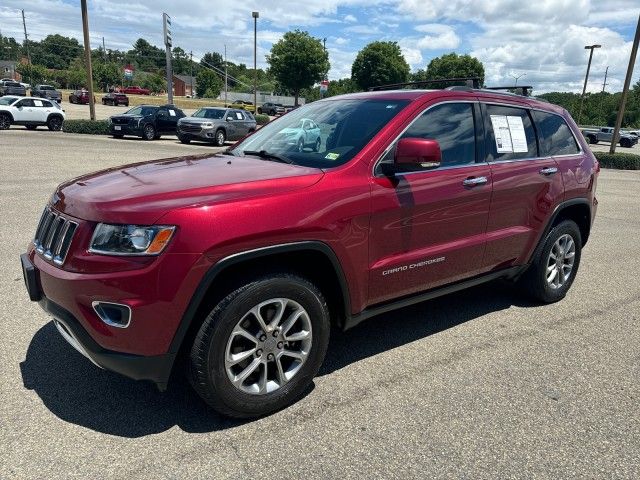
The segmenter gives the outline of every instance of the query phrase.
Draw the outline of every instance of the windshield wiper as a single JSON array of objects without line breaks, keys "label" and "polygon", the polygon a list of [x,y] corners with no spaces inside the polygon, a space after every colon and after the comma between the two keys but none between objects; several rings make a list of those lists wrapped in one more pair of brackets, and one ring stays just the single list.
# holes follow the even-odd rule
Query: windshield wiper
[{"label": "windshield wiper", "polygon": [[275,154],[268,152],[265,150],[256,151],[244,150],[242,154],[249,155],[253,155],[268,160],[280,162],[282,163],[293,164],[293,161],[285,157],[279,156]]}]

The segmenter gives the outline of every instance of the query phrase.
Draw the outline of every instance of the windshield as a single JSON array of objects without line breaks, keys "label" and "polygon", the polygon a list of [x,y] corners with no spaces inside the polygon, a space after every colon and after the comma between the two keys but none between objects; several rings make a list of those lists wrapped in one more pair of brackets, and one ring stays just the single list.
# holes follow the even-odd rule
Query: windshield
[{"label": "windshield", "polygon": [[0,105],[10,105],[19,97],[6,96],[2,96],[4,97],[0,97]]},{"label": "windshield", "polygon": [[217,119],[223,119],[226,110],[224,109],[201,108],[195,112],[192,116],[195,117],[200,118]]},{"label": "windshield", "polygon": [[156,108],[155,107],[139,106],[131,109],[126,112],[126,114],[131,115],[137,115],[144,116],[151,115],[155,112]]},{"label": "windshield", "polygon": [[42,90],[55,90],[53,86],[45,85],[43,85],[39,88]]},{"label": "windshield", "polygon": [[338,99],[315,102],[298,108],[263,127],[256,133],[239,144],[231,153],[242,157],[246,151],[273,155],[281,157],[294,164],[320,168],[339,166],[349,161],[395,116],[410,102],[403,100],[352,99]]}]

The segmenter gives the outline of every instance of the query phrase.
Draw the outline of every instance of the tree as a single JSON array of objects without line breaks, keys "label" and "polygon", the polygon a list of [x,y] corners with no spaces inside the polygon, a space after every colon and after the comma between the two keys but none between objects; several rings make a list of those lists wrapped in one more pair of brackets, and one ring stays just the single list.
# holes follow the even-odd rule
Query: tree
[{"label": "tree", "polygon": [[117,85],[121,82],[122,74],[121,70],[118,64],[110,62],[106,63],[96,63],[93,67],[93,80],[102,88],[104,92],[107,92],[109,86]]},{"label": "tree", "polygon": [[283,38],[273,45],[271,52],[266,58],[270,67],[269,71],[280,85],[291,90],[295,97],[295,105],[298,105],[298,99],[301,89],[310,87],[316,82],[322,79],[330,68],[328,56],[320,40],[312,37],[306,32],[297,30],[283,34]]},{"label": "tree", "polygon": [[21,45],[12,37],[7,37],[0,34],[0,55],[3,59],[8,60],[18,61],[20,58]]},{"label": "tree", "polygon": [[158,74],[149,74],[147,75],[141,76],[140,83],[139,81],[141,87],[149,89],[152,93],[159,93],[166,90],[166,78]]},{"label": "tree", "polygon": [[393,42],[375,41],[365,46],[358,54],[352,66],[352,79],[360,88],[365,90],[373,86],[396,83],[405,82],[409,76],[410,68],[403,56],[400,47],[397,42]]},{"label": "tree", "polygon": [[82,55],[84,49],[75,38],[66,37],[58,34],[48,36],[40,42],[29,41],[29,49],[32,63],[42,65],[46,68],[53,69],[67,69],[74,59]]},{"label": "tree", "polygon": [[222,55],[217,52],[208,52],[203,55],[200,61],[200,65],[210,68],[217,68],[224,71],[224,59]]},{"label": "tree", "polygon": [[217,73],[208,68],[201,68],[196,77],[196,92],[199,97],[214,98],[218,97],[223,87],[223,83]]},{"label": "tree", "polygon": [[191,70],[191,64],[190,55],[184,51],[181,47],[174,47],[172,51],[172,69],[174,74],[189,74]]},{"label": "tree", "polygon": [[[451,78],[465,78],[476,77],[480,79],[480,86],[484,85],[485,72],[483,64],[476,58],[467,54],[463,55],[458,55],[455,53],[449,53],[432,59],[428,65],[426,71],[419,80],[433,80]],[[442,84],[434,84],[434,88],[442,88],[460,83],[458,82],[442,82]]]},{"label": "tree", "polygon": [[165,51],[151,44],[143,38],[139,38],[133,45],[133,49],[128,51],[126,56],[128,61],[132,61],[137,63],[138,69],[144,71],[156,71],[165,67],[166,60]]},{"label": "tree", "polygon": [[47,69],[41,65],[20,63],[16,66],[16,70],[22,77],[24,79],[33,85],[39,84],[44,82],[47,77]]}]

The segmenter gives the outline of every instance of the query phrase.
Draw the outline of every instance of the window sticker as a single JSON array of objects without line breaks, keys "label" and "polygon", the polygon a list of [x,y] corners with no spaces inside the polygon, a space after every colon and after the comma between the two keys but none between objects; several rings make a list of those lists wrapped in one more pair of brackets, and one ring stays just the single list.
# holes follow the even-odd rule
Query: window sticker
[{"label": "window sticker", "polygon": [[340,154],[339,153],[335,153],[329,152],[325,157],[325,159],[333,160],[337,160],[339,158]]},{"label": "window sticker", "polygon": [[524,153],[528,152],[528,148],[526,136],[524,127],[522,119],[520,116],[507,116],[507,120],[509,128],[513,150],[514,153]]},{"label": "window sticker", "polygon": [[43,102],[40,100],[34,100],[34,105],[38,107],[42,107],[43,106]]},{"label": "window sticker", "polygon": [[169,115],[172,116],[176,116],[176,114],[175,110],[171,109],[167,110],[169,111]]},{"label": "window sticker", "polygon": [[498,153],[513,153],[513,148],[512,141],[507,117],[503,115],[490,115],[492,124]]},{"label": "window sticker", "polygon": [[244,119],[243,118],[243,116],[241,112],[236,112],[235,114],[237,119],[240,120]]}]

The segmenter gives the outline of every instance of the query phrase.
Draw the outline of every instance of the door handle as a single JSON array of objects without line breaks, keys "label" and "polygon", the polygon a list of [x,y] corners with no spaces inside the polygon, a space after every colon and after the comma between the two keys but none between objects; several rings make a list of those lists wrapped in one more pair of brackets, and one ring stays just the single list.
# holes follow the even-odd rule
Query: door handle
[{"label": "door handle", "polygon": [[557,173],[558,169],[557,167],[544,167],[546,168],[542,168],[539,172],[541,175],[548,176],[552,175],[556,173]]},{"label": "door handle", "polygon": [[480,185],[483,185],[487,183],[487,178],[483,176],[478,176],[480,177],[470,177],[466,178],[463,182],[463,186],[468,187],[472,187]]}]

